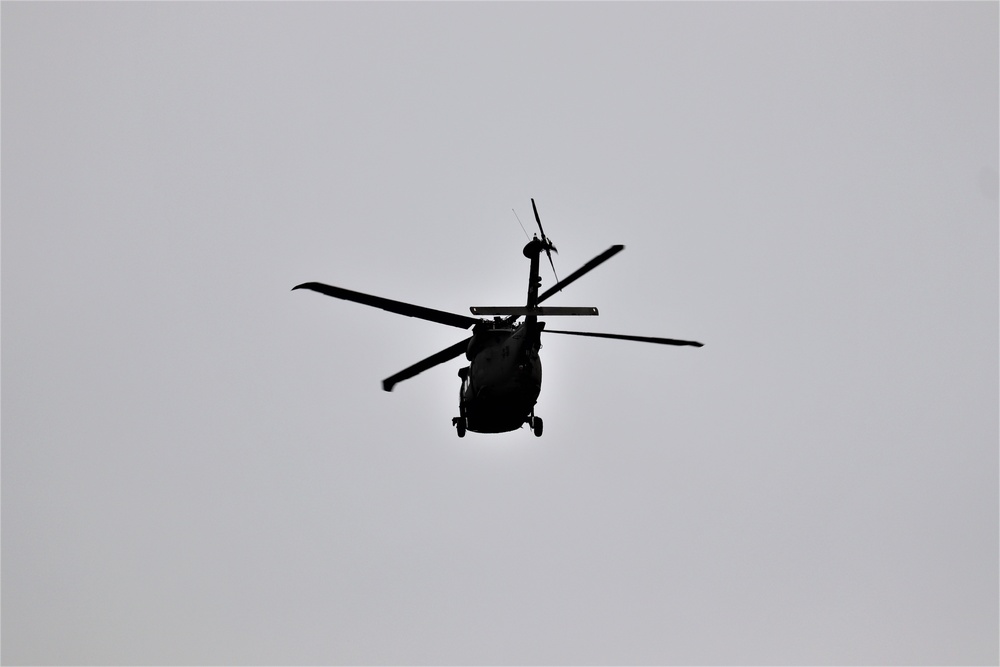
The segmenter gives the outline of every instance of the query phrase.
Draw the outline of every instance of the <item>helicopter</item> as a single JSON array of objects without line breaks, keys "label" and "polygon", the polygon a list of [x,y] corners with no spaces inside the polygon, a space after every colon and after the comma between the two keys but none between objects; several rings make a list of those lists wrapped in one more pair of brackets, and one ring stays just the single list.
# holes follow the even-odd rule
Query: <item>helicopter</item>
[{"label": "helicopter", "polygon": [[[545,234],[533,197],[532,207],[539,232],[523,248],[523,255],[530,260],[527,296],[525,306],[474,306],[469,309],[475,316],[492,316],[492,319],[460,315],[315,282],[299,283],[293,290],[303,289],[404,315],[472,331],[470,336],[383,380],[382,389],[390,392],[396,384],[464,354],[470,364],[460,368],[459,415],[451,420],[459,438],[468,432],[499,433],[514,431],[528,424],[536,438],[543,434],[543,419],[535,414],[535,406],[541,389],[542,369],[539,353],[542,333],[593,337],[667,345],[702,347],[701,342],[656,337],[550,329],[538,318],[554,316],[598,316],[598,309],[594,307],[541,306],[543,302],[624,249],[624,245],[614,245],[559,281],[551,254],[558,251]],[[557,282],[539,294],[542,281],[539,274],[540,256],[544,251],[551,265]]]}]

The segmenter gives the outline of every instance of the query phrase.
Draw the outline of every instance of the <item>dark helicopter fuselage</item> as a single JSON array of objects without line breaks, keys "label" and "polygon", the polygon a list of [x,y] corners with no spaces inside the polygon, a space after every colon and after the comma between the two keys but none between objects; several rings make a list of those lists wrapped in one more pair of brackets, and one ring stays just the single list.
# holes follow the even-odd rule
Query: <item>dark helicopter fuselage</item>
[{"label": "dark helicopter fuselage", "polygon": [[540,324],[531,326],[527,323],[511,325],[499,318],[478,328],[465,354],[471,365],[458,370],[462,382],[460,393],[460,419],[465,419],[468,430],[485,433],[500,433],[519,429],[530,420],[541,389],[542,367],[538,352],[540,347]]},{"label": "dark helicopter fuselage", "polygon": [[[476,325],[466,353],[471,365],[458,371],[462,381],[460,393],[460,415],[455,421],[460,433],[466,428],[471,431],[485,433],[497,433],[517,430],[527,423],[541,433],[541,422],[534,417],[534,406],[541,390],[542,370],[539,354],[540,335],[545,323],[539,323],[536,315],[530,313],[520,325],[516,323],[517,317],[505,318],[496,317],[493,321],[483,321]],[[538,299],[540,253],[552,248],[551,244],[536,237],[524,247],[523,254],[530,262],[527,296],[524,312],[537,311]]]}]

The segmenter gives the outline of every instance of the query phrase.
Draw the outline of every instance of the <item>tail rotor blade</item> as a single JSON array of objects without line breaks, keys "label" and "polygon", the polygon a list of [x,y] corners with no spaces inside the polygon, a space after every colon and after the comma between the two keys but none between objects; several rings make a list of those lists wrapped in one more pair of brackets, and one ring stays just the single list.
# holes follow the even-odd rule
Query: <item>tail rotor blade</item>
[{"label": "tail rotor blade", "polygon": [[552,257],[551,251],[546,247],[546,253],[548,258],[556,281],[558,282],[558,276],[555,269],[554,264]]},{"label": "tail rotor blade", "polygon": [[543,229],[534,199],[532,197],[531,201],[535,218],[541,234],[547,256],[557,283],[559,279],[554,266],[554,262],[552,258],[552,251],[558,252],[550,240],[546,236]]},{"label": "tail rotor blade", "polygon": [[542,226],[535,202],[533,198],[531,200],[535,218],[543,239],[544,240],[546,238]]}]

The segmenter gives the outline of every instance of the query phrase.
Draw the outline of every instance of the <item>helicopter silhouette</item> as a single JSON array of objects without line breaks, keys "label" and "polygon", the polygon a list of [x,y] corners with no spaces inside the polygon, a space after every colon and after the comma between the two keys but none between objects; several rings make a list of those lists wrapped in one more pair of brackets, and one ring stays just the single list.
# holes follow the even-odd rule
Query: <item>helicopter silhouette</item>
[{"label": "helicopter silhouette", "polygon": [[523,249],[524,256],[530,260],[527,300],[525,306],[471,307],[472,315],[493,316],[491,320],[460,315],[314,282],[303,283],[291,289],[304,289],[400,314],[472,331],[472,335],[383,380],[383,390],[390,391],[398,383],[464,354],[470,363],[457,371],[461,381],[459,397],[459,416],[451,419],[459,437],[464,437],[467,431],[483,433],[498,433],[516,430],[527,424],[537,437],[543,434],[543,419],[535,415],[535,405],[541,389],[542,369],[539,354],[542,333],[582,336],[669,345],[703,347],[701,342],[655,337],[548,329],[538,317],[559,316],[598,316],[598,308],[545,306],[539,305],[624,249],[624,245],[613,245],[562,280],[540,294],[541,279],[539,273],[540,254],[544,251],[555,274],[552,253],[557,250],[544,232],[534,199],[532,205],[541,238],[536,234]]}]

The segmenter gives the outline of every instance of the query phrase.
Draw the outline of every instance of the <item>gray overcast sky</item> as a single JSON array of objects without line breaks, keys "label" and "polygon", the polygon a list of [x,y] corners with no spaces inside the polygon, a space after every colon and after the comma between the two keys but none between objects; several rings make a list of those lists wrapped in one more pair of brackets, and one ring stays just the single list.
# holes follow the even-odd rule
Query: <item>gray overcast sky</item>
[{"label": "gray overcast sky", "polygon": [[[998,643],[998,3],[618,4],[2,3],[2,658],[4,663],[330,663],[997,664]],[[513,207],[528,225],[535,196],[563,276],[615,242],[627,250],[549,302],[600,307],[600,318],[561,326],[702,340],[702,350],[553,336],[544,345],[545,381],[538,407],[546,433],[455,437],[459,360],[381,392],[381,379],[462,338],[460,331],[289,288],[310,279],[455,312],[524,301],[527,266]]]}]

